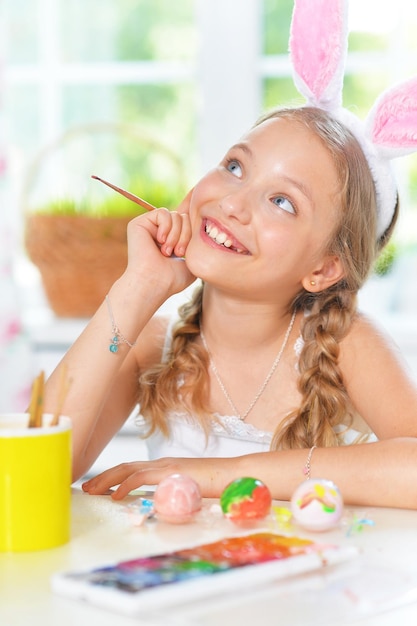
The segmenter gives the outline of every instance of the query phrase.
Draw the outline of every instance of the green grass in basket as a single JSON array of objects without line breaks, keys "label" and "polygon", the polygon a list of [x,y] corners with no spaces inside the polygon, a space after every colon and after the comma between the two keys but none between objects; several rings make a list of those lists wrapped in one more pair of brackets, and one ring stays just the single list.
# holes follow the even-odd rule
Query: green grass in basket
[{"label": "green grass in basket", "polygon": [[[76,200],[69,198],[57,198],[42,206],[37,209],[35,213],[53,215],[65,215],[72,216],[83,215],[95,217],[131,217],[146,212],[142,207],[124,197],[113,190],[109,190],[109,197],[101,202],[93,204],[87,200]],[[185,194],[185,190],[168,188],[165,184],[149,182],[137,185],[137,188],[128,187],[129,191],[157,207],[165,207],[174,210]]]}]

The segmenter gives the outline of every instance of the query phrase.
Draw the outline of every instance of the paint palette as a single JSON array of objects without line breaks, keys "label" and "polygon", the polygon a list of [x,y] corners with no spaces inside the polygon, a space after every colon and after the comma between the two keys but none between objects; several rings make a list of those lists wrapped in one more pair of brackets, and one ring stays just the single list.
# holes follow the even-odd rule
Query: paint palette
[{"label": "paint palette", "polygon": [[353,546],[340,547],[320,544],[309,539],[266,532],[258,532],[239,536],[224,537],[212,542],[160,554],[145,556],[84,571],[55,574],[52,579],[52,587],[55,592],[105,608],[129,615],[140,615],[150,610],[185,603],[187,598],[194,602],[211,596],[217,599],[223,594],[230,598],[231,593],[242,594],[246,588],[250,593],[277,580],[316,570],[350,559],[359,553]]}]

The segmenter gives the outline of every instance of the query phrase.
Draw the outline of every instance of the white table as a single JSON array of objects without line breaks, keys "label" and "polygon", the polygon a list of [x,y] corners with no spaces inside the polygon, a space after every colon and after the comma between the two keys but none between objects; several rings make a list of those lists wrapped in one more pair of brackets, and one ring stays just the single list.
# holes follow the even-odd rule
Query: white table
[{"label": "white table", "polygon": [[[333,531],[311,534],[293,526],[289,532],[324,542],[355,545],[360,549],[360,556],[349,562],[320,572],[273,583],[260,591],[237,593],[193,603],[184,597],[184,604],[139,618],[129,618],[51,593],[50,578],[55,571],[85,568],[107,564],[145,554],[155,553],[213,540],[234,533],[233,523],[209,512],[215,501],[205,501],[203,511],[196,522],[179,526],[158,522],[152,525],[134,527],[126,511],[126,502],[116,503],[106,496],[90,496],[74,488],[72,512],[72,539],[67,545],[51,550],[30,553],[0,554],[0,626],[81,626],[95,624],[102,626],[131,626],[141,624],[165,626],[252,626],[256,624],[280,624],[285,617],[285,623],[294,626],[354,624],[358,621],[365,626],[414,626],[417,622],[417,512],[386,509],[347,509],[347,514],[372,521],[373,525],[363,525],[362,529],[349,532],[348,521]],[[275,518],[269,528],[282,533]]]}]

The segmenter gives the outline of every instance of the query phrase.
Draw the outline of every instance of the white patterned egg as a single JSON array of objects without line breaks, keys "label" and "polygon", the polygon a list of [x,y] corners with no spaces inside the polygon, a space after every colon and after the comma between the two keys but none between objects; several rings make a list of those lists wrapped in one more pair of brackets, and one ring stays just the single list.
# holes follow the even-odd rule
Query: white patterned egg
[{"label": "white patterned egg", "polygon": [[294,519],[299,525],[308,530],[315,531],[325,531],[337,526],[341,519],[343,512],[343,500],[339,489],[332,481],[324,479],[309,479],[301,483],[294,492],[291,499],[291,511]]}]

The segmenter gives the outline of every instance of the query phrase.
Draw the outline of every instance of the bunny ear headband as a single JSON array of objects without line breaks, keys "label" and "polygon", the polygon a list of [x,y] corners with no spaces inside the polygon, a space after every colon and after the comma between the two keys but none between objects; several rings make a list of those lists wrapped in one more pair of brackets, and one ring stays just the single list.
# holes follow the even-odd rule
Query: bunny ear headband
[{"label": "bunny ear headband", "polygon": [[294,4],[289,45],[295,84],[298,90],[306,99],[308,105],[318,107],[327,111],[351,130],[361,145],[370,167],[376,189],[377,199],[378,219],[377,236],[381,236],[391,223],[397,199],[397,189],[390,165],[390,159],[417,151],[417,77],[398,84],[386,90],[378,97],[364,122],[342,107],[342,90],[348,38],[347,20],[348,14],[348,0],[294,0]]}]

